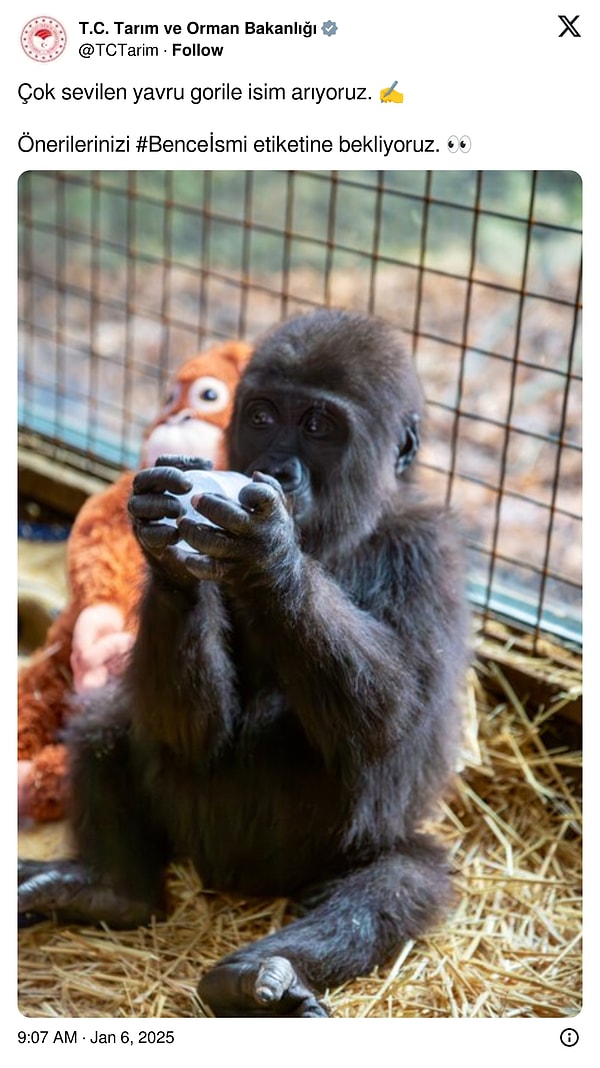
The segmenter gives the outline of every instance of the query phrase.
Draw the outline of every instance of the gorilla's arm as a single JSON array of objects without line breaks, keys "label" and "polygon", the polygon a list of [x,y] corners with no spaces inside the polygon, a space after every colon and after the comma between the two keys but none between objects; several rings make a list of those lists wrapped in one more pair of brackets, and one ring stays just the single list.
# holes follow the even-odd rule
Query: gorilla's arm
[{"label": "gorilla's arm", "polygon": [[[438,546],[411,547],[410,554],[428,556],[426,563],[403,588],[396,601],[389,573],[389,561],[382,561],[384,576],[370,593],[374,614],[357,606],[348,594],[318,562],[300,551],[294,526],[276,482],[264,476],[255,476],[256,482],[242,490],[239,505],[206,495],[197,508],[219,525],[219,530],[184,519],[180,532],[202,555],[187,557],[187,570],[202,579],[218,579],[253,620],[287,695],[312,740],[326,756],[355,754],[360,762],[385,752],[392,743],[422,727],[422,716],[431,714],[432,692],[446,689],[438,676],[453,653],[447,646],[453,632],[447,617],[459,603],[448,602],[448,583],[440,573],[445,562]],[[434,600],[424,609],[421,598]],[[428,583],[427,598],[423,594],[423,580]]]},{"label": "gorilla's arm", "polygon": [[213,583],[199,583],[185,565],[188,554],[177,544],[178,534],[175,528],[160,521],[177,518],[181,510],[180,502],[175,495],[190,490],[183,459],[180,468],[165,466],[141,471],[135,477],[129,507],[135,531],[149,566],[149,579],[142,602],[137,640],[133,648],[126,683],[133,692],[132,708],[143,717],[143,733],[194,760],[210,758],[228,739],[239,704],[236,670],[229,650],[228,633],[230,624],[219,587]]}]

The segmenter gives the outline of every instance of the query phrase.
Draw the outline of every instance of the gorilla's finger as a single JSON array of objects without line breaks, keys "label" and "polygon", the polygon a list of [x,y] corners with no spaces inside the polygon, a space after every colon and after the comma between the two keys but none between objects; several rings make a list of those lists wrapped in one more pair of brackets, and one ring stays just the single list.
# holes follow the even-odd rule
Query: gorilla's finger
[{"label": "gorilla's finger", "polygon": [[170,466],[182,471],[193,470],[213,470],[213,462],[204,458],[188,456],[174,455],[162,455],[157,458],[156,463],[156,467]]},{"label": "gorilla's finger", "polygon": [[212,557],[223,559],[235,556],[235,543],[236,539],[231,537],[227,532],[217,527],[208,524],[187,519],[182,519],[178,528],[179,537],[197,552]]},{"label": "gorilla's finger", "polygon": [[151,493],[171,492],[177,494],[183,494],[189,492],[192,488],[193,483],[182,471],[172,466],[160,466],[141,470],[135,474],[133,481],[133,495]]},{"label": "gorilla's finger", "polygon": [[167,518],[176,519],[185,512],[181,502],[175,497],[165,494],[150,492],[141,494],[135,494],[129,499],[128,510],[133,517],[138,520],[158,520]]},{"label": "gorilla's finger", "polygon": [[185,567],[189,573],[199,580],[220,581],[227,579],[230,570],[229,564],[225,561],[198,554],[188,554],[184,560]]},{"label": "gorilla's finger", "polygon": [[252,533],[252,519],[247,510],[235,501],[217,494],[209,493],[202,493],[192,499],[192,504],[197,512],[218,526],[234,534],[242,536]]},{"label": "gorilla's finger", "polygon": [[273,514],[281,507],[285,507],[285,496],[281,487],[277,481],[269,476],[259,476],[255,475],[254,480],[240,491],[239,498],[240,503],[246,508],[258,512],[266,517]]},{"label": "gorilla's finger", "polygon": [[156,523],[149,525],[138,525],[137,530],[138,537],[142,543],[149,551],[154,552],[160,551],[170,546],[175,545],[179,538],[178,528],[164,524]]}]

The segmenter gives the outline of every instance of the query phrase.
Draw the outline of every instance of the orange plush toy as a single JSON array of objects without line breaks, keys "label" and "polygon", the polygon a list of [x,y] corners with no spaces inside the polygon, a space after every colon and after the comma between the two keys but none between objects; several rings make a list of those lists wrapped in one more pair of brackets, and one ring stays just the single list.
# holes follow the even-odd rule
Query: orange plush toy
[{"label": "orange plush toy", "polygon": [[[66,753],[58,738],[65,717],[73,711],[71,696],[101,685],[120,673],[136,632],[138,603],[143,583],[144,561],[130,525],[127,509],[133,475],[128,471],[104,491],[89,498],[80,511],[71,529],[67,549],[67,567],[71,600],[49,629],[45,642],[19,674],[18,699],[19,815],[43,821],[61,818],[64,814]],[[241,371],[252,351],[245,343],[229,341],[216,346],[188,360],[175,375],[170,394],[161,413],[149,429],[143,446],[140,467],[153,466],[158,456],[168,454],[197,456],[212,460],[215,467],[226,467],[224,431],[230,417],[234,391]]]}]

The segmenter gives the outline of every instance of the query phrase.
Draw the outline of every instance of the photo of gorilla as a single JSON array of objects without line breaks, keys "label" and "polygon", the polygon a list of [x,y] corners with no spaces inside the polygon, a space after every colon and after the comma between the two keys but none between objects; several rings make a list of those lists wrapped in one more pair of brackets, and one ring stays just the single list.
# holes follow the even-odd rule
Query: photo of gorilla
[{"label": "photo of gorilla", "polygon": [[422,498],[413,462],[419,446],[424,401],[415,368],[392,329],[376,319],[345,311],[322,310],[283,322],[260,340],[239,384],[228,438],[229,468],[250,478],[236,499],[204,494],[184,513],[179,497],[191,489],[191,470],[202,466],[201,458],[167,457],[136,475],[128,510],[149,568],[138,634],[124,678],[87,698],[86,708],[69,726],[71,819],[75,859],[19,862],[19,910],[25,924],[50,915],[63,923],[102,923],[118,928],[142,925],[165,909],[165,868],[173,858],[191,857],[205,887],[229,892],[290,897],[294,918],[281,929],[229,955],[200,978],[199,997],[214,1016],[328,1016],[323,997],[328,988],[372,970],[445,915],[452,897],[446,850],[422,828],[455,769],[461,721],[459,699],[469,651],[462,544],[451,514]]}]

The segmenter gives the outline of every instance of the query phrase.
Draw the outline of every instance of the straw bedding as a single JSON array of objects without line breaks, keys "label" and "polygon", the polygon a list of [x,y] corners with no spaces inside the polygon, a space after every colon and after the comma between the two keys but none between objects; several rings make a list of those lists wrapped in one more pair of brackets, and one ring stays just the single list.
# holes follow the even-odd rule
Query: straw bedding
[{"label": "straw bedding", "polygon": [[[455,871],[456,903],[446,922],[423,938],[405,945],[397,958],[371,975],[328,992],[327,1002],[333,1015],[344,1017],[569,1017],[581,1009],[581,843],[579,723],[581,677],[579,657],[548,647],[533,653],[525,642],[496,625],[478,637],[478,658],[467,684],[463,768],[434,825],[449,845]],[[202,891],[195,873],[184,864],[173,866],[170,873],[171,910],[168,920],[143,930],[116,933],[97,929],[60,929],[48,923],[20,933],[19,1008],[28,1017],[176,1018],[202,1014],[194,993],[198,975],[227,952],[286,923],[286,901],[242,901]],[[47,855],[64,850],[64,829],[57,826],[20,835],[23,855]]]}]

